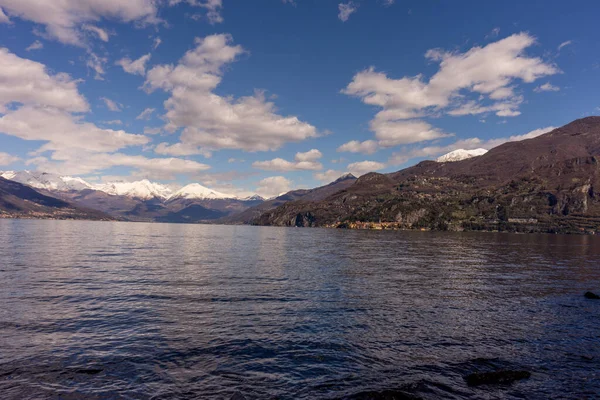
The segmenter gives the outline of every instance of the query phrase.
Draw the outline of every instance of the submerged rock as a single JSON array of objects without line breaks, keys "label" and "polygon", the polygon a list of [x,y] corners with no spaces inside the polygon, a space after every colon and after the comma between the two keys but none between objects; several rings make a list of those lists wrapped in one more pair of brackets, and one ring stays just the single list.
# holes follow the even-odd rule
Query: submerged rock
[{"label": "submerged rock", "polygon": [[525,379],[530,377],[531,373],[527,371],[520,371],[503,370],[491,372],[475,373],[469,375],[464,378],[469,386],[476,386],[490,384],[506,384],[511,383],[515,381]]},{"label": "submerged rock", "polygon": [[584,295],[585,298],[590,299],[600,299],[600,296],[588,291]]}]

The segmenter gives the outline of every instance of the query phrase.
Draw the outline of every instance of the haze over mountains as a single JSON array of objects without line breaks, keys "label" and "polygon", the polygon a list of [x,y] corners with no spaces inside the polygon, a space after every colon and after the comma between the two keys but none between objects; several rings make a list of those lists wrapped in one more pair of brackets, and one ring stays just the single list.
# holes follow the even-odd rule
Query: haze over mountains
[{"label": "haze over mountains", "polygon": [[[329,184],[317,188],[294,190],[268,200],[256,196],[240,199],[194,183],[177,190],[146,180],[129,183],[121,182],[93,185],[79,178],[26,171],[0,173],[5,188],[0,198],[5,217],[16,209],[20,215],[28,210],[27,203],[38,204],[33,208],[56,206],[58,210],[97,210],[100,214],[87,216],[86,212],[70,212],[83,218],[101,218],[107,214],[118,219],[133,221],[179,222],[207,222],[288,226],[318,226],[364,228],[470,230],[474,229],[555,232],[596,232],[600,226],[600,197],[597,193],[600,186],[600,117],[587,117],[535,138],[505,143],[488,151],[482,149],[453,151],[433,161],[424,161],[414,166],[389,174],[369,173],[358,178],[348,173]],[[15,193],[25,194],[25,199],[16,200]],[[19,182],[24,185],[10,187],[7,182]],[[53,214],[47,208],[39,216]]]}]

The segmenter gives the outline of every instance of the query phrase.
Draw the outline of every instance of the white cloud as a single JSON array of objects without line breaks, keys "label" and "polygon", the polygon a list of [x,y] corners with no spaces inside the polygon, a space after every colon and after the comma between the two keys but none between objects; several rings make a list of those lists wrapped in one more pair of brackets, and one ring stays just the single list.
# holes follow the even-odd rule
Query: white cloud
[{"label": "white cloud", "polygon": [[155,109],[153,108],[146,108],[135,118],[138,120],[149,120],[152,114],[154,113]]},{"label": "white cloud", "polygon": [[39,153],[51,150],[59,150],[72,148],[96,152],[106,152],[115,151],[124,147],[148,144],[149,139],[142,135],[131,134],[121,130],[103,129],[98,127],[91,123],[81,121],[80,117],[74,116],[67,112],[48,107],[24,106],[16,110],[8,112],[0,118],[0,132],[21,138],[25,140],[47,141],[37,152]]},{"label": "white cloud", "polygon": [[258,161],[251,164],[255,168],[264,170],[285,172],[290,171],[298,171],[319,170],[323,168],[322,164],[318,160],[322,157],[322,153],[318,149],[313,149],[304,153],[299,152],[295,156],[295,160],[292,162],[279,158],[267,161]]},{"label": "white cloud", "polygon": [[535,88],[534,91],[539,93],[540,92],[553,92],[560,91],[560,87],[552,85],[552,84],[548,82]]},{"label": "white cloud", "polygon": [[148,158],[143,156],[118,153],[91,153],[71,151],[58,151],[53,153],[52,158],[39,157],[28,161],[28,165],[36,165],[39,170],[60,174],[71,175],[83,175],[117,166],[134,168],[140,174],[153,179],[172,179],[178,174],[191,175],[208,170],[210,166],[194,161],[175,158]]},{"label": "white cloud", "polygon": [[332,169],[322,172],[318,172],[313,175],[315,179],[325,183],[329,183],[334,181],[336,180],[346,173],[347,172],[337,170],[333,170]]},{"label": "white cloud", "polygon": [[349,164],[347,168],[352,174],[358,177],[370,172],[378,171],[386,167],[386,165],[382,163],[374,161],[360,161],[362,162],[357,162]]},{"label": "white cloud", "polygon": [[181,145],[191,149],[240,149],[250,151],[260,151],[275,150],[288,142],[294,142],[317,136],[316,128],[294,116],[278,116],[274,103],[267,101],[263,91],[257,91],[253,95],[236,99],[231,96],[223,97],[212,92],[221,82],[224,66],[233,61],[245,51],[240,45],[233,46],[231,36],[223,34],[196,39],[196,48],[187,52],[177,65],[158,65],[148,71],[144,88],[149,92],[161,88],[172,95],[165,103],[167,124],[166,129],[172,132],[183,126]]},{"label": "white cloud", "polygon": [[156,135],[162,133],[162,128],[156,127],[144,127],[144,134],[152,135]]},{"label": "white cloud", "polygon": [[323,155],[322,154],[319,150],[315,149],[312,149],[308,151],[303,153],[301,152],[296,153],[295,158],[296,162],[308,162],[315,161],[321,159]]},{"label": "white cloud", "polygon": [[94,80],[104,80],[103,74],[105,74],[104,65],[107,61],[107,57],[102,57],[90,51],[88,54],[88,58],[86,62],[86,66],[95,72]]},{"label": "white cloud", "polygon": [[338,4],[338,17],[341,21],[346,22],[349,18],[351,14],[357,11],[357,5],[353,2],[351,1],[347,3],[342,3]]},{"label": "white cloud", "polygon": [[[171,5],[175,5],[184,2],[188,3],[189,5],[202,8],[206,10],[206,17],[210,24],[214,24],[223,22],[223,18],[221,14],[222,6],[222,0],[170,0],[169,3]],[[194,19],[198,19],[197,17]]]},{"label": "white cloud", "polygon": [[202,148],[195,148],[186,146],[181,143],[176,143],[171,145],[168,143],[164,142],[157,145],[154,150],[157,154],[178,156],[201,155],[208,158],[212,157],[212,153],[210,150]]},{"label": "white cloud", "polygon": [[43,64],[19,57],[11,53],[5,48],[0,48],[0,95],[0,113],[9,103],[32,104],[40,104],[73,112],[88,112],[89,106],[85,98],[78,92],[77,85],[78,81],[74,80],[67,74],[61,73],[50,75]]},{"label": "white cloud", "polygon": [[572,44],[572,41],[570,40],[566,41],[565,41],[560,44],[557,49],[559,51],[563,48]]},{"label": "white cloud", "polygon": [[[124,154],[116,151],[127,147],[147,145],[150,141],[148,137],[119,130],[104,129],[85,121],[79,113],[89,111],[88,103],[77,89],[77,83],[66,74],[48,75],[45,65],[18,57],[4,49],[0,49],[0,98],[0,132],[29,141],[40,141],[45,142],[41,147],[29,154],[34,157],[27,161],[27,165],[35,165],[42,170],[72,174],[85,174],[117,166],[129,167],[159,179],[169,179],[178,174],[195,174],[210,167],[194,161],[174,158],[149,158]],[[112,124],[122,124],[120,120],[106,122]]]},{"label": "white cloud", "polygon": [[93,33],[101,40],[105,42],[108,42],[109,38],[109,36],[108,32],[103,29],[93,25],[88,24],[84,24],[82,27],[83,30],[88,31]]},{"label": "white cloud", "polygon": [[104,102],[107,108],[111,111],[116,112],[120,112],[121,110],[121,106],[117,103],[111,99],[104,97],[99,98]]},{"label": "white cloud", "polygon": [[414,148],[407,148],[392,154],[388,161],[388,165],[392,165],[397,166],[405,163],[412,159],[419,158],[434,158],[440,155],[459,149],[472,150],[472,149],[483,148],[487,150],[491,149],[507,142],[511,142],[534,138],[541,135],[556,129],[556,127],[550,126],[548,127],[536,129],[525,134],[486,140],[475,138],[462,139],[445,146],[430,146]]},{"label": "white cloud", "polygon": [[395,2],[395,0],[383,0],[384,7],[385,6],[390,6],[394,4]]},{"label": "white cloud", "polygon": [[7,24],[11,22],[7,15],[6,15],[2,9],[1,7],[0,10],[0,23],[7,23]]},{"label": "white cloud", "polygon": [[[63,43],[80,46],[84,46],[84,35],[82,30],[90,23],[94,23],[106,18],[124,22],[155,23],[159,21],[157,17],[157,2],[153,0],[70,0],[50,1],[28,0],[0,0],[0,6],[11,16],[34,22],[45,26],[46,35]],[[93,31],[102,39],[107,38],[99,31]]]},{"label": "white cloud", "polygon": [[535,39],[527,33],[519,33],[481,47],[474,47],[464,53],[452,53],[437,49],[427,50],[426,58],[441,65],[439,69],[428,81],[421,75],[396,79],[389,78],[385,73],[378,72],[372,67],[355,75],[351,83],[344,89],[342,93],[358,97],[366,104],[383,108],[371,122],[370,127],[383,147],[435,139],[449,135],[425,123],[414,119],[446,113],[454,116],[495,112],[497,116],[506,117],[520,115],[519,106],[524,99],[513,92],[518,81],[531,83],[540,78],[561,72],[556,66],[547,63],[540,58],[527,56],[524,51],[535,43]]},{"label": "white cloud", "polygon": [[151,59],[151,54],[146,54],[135,60],[131,60],[130,58],[126,57],[119,60],[114,64],[120,65],[124,71],[130,74],[145,75],[146,71],[146,63]]},{"label": "white cloud", "polygon": [[41,50],[44,46],[42,42],[38,40],[35,40],[31,45],[26,48],[26,51]]},{"label": "white cloud", "polygon": [[0,152],[0,166],[5,166],[20,161],[20,157],[16,157],[4,152]]},{"label": "white cloud", "polygon": [[155,37],[157,38],[154,38],[152,46],[153,50],[155,50],[159,47],[162,42],[162,39],[159,37]]},{"label": "white cloud", "polygon": [[378,149],[378,145],[377,141],[371,140],[367,140],[362,142],[355,140],[353,140],[342,145],[337,148],[337,152],[346,152],[367,154],[371,154],[375,153]]},{"label": "white cloud", "polygon": [[121,125],[124,123],[120,120],[119,119],[115,120],[103,121],[103,123],[110,125]]},{"label": "white cloud", "polygon": [[500,28],[498,27],[494,27],[491,32],[485,36],[486,39],[490,38],[494,38],[498,37],[498,36],[500,32]]},{"label": "white cloud", "polygon": [[259,182],[258,186],[255,191],[259,195],[265,198],[271,198],[290,191],[293,183],[285,177],[281,176],[274,176],[263,179]]}]

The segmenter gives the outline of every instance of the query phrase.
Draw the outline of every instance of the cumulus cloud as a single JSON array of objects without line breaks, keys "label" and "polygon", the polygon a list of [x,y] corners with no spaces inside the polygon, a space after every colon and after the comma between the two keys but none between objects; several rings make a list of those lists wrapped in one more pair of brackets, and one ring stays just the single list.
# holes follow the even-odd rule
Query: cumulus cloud
[{"label": "cumulus cloud", "polygon": [[72,0],[50,1],[28,0],[0,0],[0,7],[9,15],[43,25],[47,36],[66,44],[84,46],[84,30],[92,31],[102,40],[108,40],[108,36],[104,30],[92,24],[103,19],[112,19],[123,22],[155,23],[159,21],[157,17],[157,2],[153,0]]},{"label": "cumulus cloud", "polygon": [[322,164],[316,160],[322,158],[322,154],[318,149],[313,149],[304,153],[297,153],[293,162],[288,161],[280,158],[276,158],[268,161],[258,161],[251,164],[255,168],[264,170],[285,172],[290,171],[298,171],[319,170],[323,168]]},{"label": "cumulus cloud", "polygon": [[146,71],[146,63],[150,60],[151,56],[150,54],[146,54],[135,60],[131,60],[130,58],[126,57],[119,60],[114,64],[120,65],[124,71],[130,74],[145,75]]},{"label": "cumulus cloud", "polygon": [[84,112],[89,110],[89,106],[85,98],[78,92],[77,81],[72,79],[68,74],[60,73],[51,76],[43,64],[30,60],[18,57],[5,48],[0,48],[0,87],[0,112],[5,109],[8,104],[17,103],[29,105],[34,104],[41,104],[45,106],[54,107],[72,112]]},{"label": "cumulus cloud", "polygon": [[43,48],[44,46],[42,42],[38,40],[35,40],[31,45],[26,48],[26,51],[30,51],[39,50]]},{"label": "cumulus cloud", "polygon": [[352,174],[358,177],[370,172],[374,172],[382,169],[386,167],[384,163],[373,161],[360,161],[362,162],[357,162],[349,164],[347,168]]},{"label": "cumulus cloud", "polygon": [[[18,57],[4,49],[0,49],[0,92],[0,132],[29,141],[41,141],[45,143],[31,154],[34,158],[27,160],[27,165],[35,165],[41,170],[69,174],[85,174],[117,166],[129,167],[158,179],[168,179],[178,174],[193,174],[206,170],[210,166],[193,161],[174,158],[149,158],[121,153],[117,151],[127,147],[148,145],[150,139],[144,135],[128,133],[122,130],[104,129],[85,121],[80,113],[89,111],[88,103],[77,89],[77,81],[72,80],[67,74],[50,75],[43,64]],[[109,124],[121,124],[121,120],[108,121]]]},{"label": "cumulus cloud", "polygon": [[480,114],[494,112],[499,117],[510,117],[520,115],[519,106],[523,101],[523,97],[514,92],[517,82],[531,83],[542,77],[560,73],[557,67],[537,57],[530,57],[524,51],[535,44],[535,39],[527,33],[519,33],[489,44],[483,47],[476,46],[464,53],[449,52],[439,49],[431,49],[424,54],[428,60],[439,63],[439,70],[428,80],[422,75],[397,79],[390,78],[384,73],[378,72],[372,67],[356,74],[350,84],[342,92],[360,98],[365,104],[382,108],[369,125],[381,145],[385,147],[431,140],[447,136],[448,134],[418,119],[443,113],[456,116]]},{"label": "cumulus cloud", "polygon": [[155,108],[146,108],[135,118],[138,120],[149,120],[155,110]]},{"label": "cumulus cloud", "polygon": [[298,141],[317,136],[317,128],[294,117],[278,115],[274,103],[267,101],[263,91],[257,91],[253,95],[236,99],[231,96],[223,97],[212,92],[221,82],[224,66],[233,61],[245,51],[240,45],[231,45],[232,39],[230,35],[222,34],[196,39],[196,48],[187,52],[177,65],[158,65],[148,71],[144,87],[149,93],[159,88],[172,94],[165,102],[167,124],[166,129],[172,132],[183,127],[180,139],[181,145],[193,149],[240,149],[248,151],[259,151],[276,150],[286,143]]},{"label": "cumulus cloud", "polygon": [[342,145],[337,148],[337,152],[346,152],[367,154],[371,154],[375,153],[378,149],[379,145],[378,145],[377,141],[371,140],[367,140],[362,142],[355,140],[353,140]]},{"label": "cumulus cloud", "polygon": [[353,2],[351,1],[347,3],[342,3],[338,4],[338,17],[341,21],[346,22],[349,18],[351,14],[357,11],[357,7],[359,7]]},{"label": "cumulus cloud", "polygon": [[107,108],[111,111],[116,112],[120,112],[121,110],[121,106],[116,102],[110,99],[105,97],[101,97],[100,99],[104,102]]},{"label": "cumulus cloud", "polygon": [[0,152],[0,166],[5,166],[20,161],[20,158],[4,152]]},{"label": "cumulus cloud", "polygon": [[293,184],[290,180],[282,176],[273,176],[261,180],[258,184],[258,186],[255,191],[257,194],[265,198],[270,198],[275,197],[290,191]]},{"label": "cumulus cloud", "polygon": [[174,158],[148,158],[143,156],[118,153],[98,153],[76,152],[69,149],[53,152],[51,160],[45,157],[38,157],[28,161],[28,165],[34,165],[40,170],[58,174],[73,175],[83,175],[117,166],[133,168],[139,174],[157,179],[173,179],[178,175],[193,175],[209,169],[208,165],[189,160]]},{"label": "cumulus cloud", "polygon": [[314,178],[324,183],[329,183],[335,181],[347,172],[336,170],[330,169],[326,171],[314,173]]},{"label": "cumulus cloud", "polygon": [[16,110],[8,112],[0,118],[0,132],[28,140],[47,141],[37,152],[70,148],[98,152],[106,152],[115,151],[124,147],[148,144],[149,139],[142,135],[131,134],[121,130],[102,129],[91,123],[85,122],[79,117],[58,109],[48,107],[24,106]]},{"label": "cumulus cloud", "polygon": [[535,88],[534,91],[538,93],[541,92],[553,92],[560,91],[560,87],[556,86],[553,85],[548,82]]}]

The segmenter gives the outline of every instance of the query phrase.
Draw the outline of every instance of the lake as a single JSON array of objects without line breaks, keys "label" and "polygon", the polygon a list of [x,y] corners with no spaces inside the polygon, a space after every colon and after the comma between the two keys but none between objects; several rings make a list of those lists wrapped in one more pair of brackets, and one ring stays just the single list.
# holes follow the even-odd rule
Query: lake
[{"label": "lake", "polygon": [[[424,399],[591,399],[600,397],[600,301],[583,298],[585,290],[600,292],[600,237],[472,233],[361,231],[318,229],[64,221],[0,220],[0,397],[4,399],[85,398],[173,399],[229,399],[236,393],[248,399],[336,399],[371,390],[400,389]],[[508,385],[468,387],[463,377],[470,372],[519,368],[533,372],[531,378]]]}]

